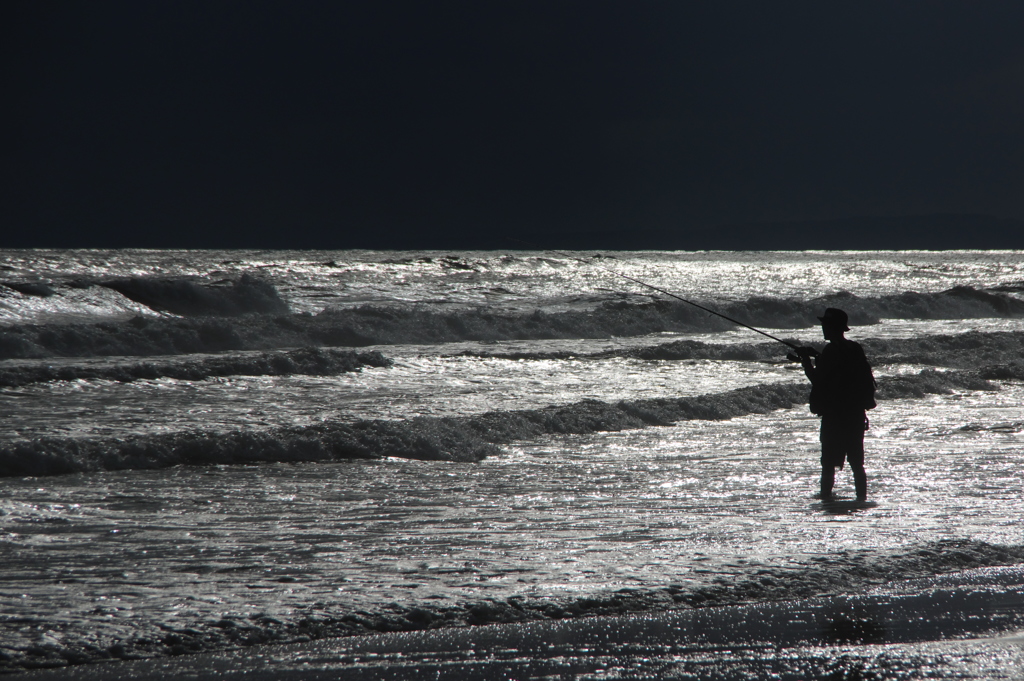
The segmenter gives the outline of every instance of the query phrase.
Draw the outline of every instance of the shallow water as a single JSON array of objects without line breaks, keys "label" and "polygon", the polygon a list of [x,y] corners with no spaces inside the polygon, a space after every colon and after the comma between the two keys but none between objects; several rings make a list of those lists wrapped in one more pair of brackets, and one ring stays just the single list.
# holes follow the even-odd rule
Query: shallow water
[{"label": "shallow water", "polygon": [[112,437],[187,429],[223,430],[374,418],[396,419],[414,416],[449,416],[573,403],[583,399],[609,400],[694,395],[795,378],[791,367],[712,361],[667,362],[614,359],[606,361],[568,360],[517,361],[499,358],[445,357],[435,356],[400,357],[391,368],[364,368],[361,372],[329,377],[290,376],[217,378],[199,382],[170,379],[142,380],[129,383],[100,380],[85,380],[34,385],[0,391],[0,412],[16,426],[0,436],[0,440],[59,434]]},{"label": "shallow water", "polygon": [[[88,439],[124,445],[116,470],[0,481],[0,669],[13,670],[137,656],[145,657],[381,631],[642,611],[858,592],[886,581],[1024,560],[1024,383],[1002,380],[987,390],[943,389],[879,403],[867,439],[871,504],[814,501],[818,472],[817,420],[804,405],[764,413],[755,399],[775,384],[806,384],[797,366],[782,361],[786,348],[764,360],[584,358],[600,351],[650,348],[680,339],[722,345],[768,342],[748,331],[703,328],[629,337],[580,338],[558,317],[534,337],[492,342],[465,335],[450,343],[376,345],[395,365],[333,375],[230,376],[191,381],[174,379],[49,381],[0,390],[1,448],[30,440],[38,453]],[[634,299],[594,288],[611,282],[605,264],[673,288],[728,302],[766,294],[793,297],[810,310],[823,286],[897,300],[904,291],[940,291],[955,285],[1010,286],[1024,281],[1024,254],[627,254],[588,266],[549,255],[328,253],[24,252],[8,257],[5,277],[49,281],[59,292],[48,298],[3,291],[0,347],[19,349],[22,338],[63,334],[66,322],[131,317],[206,324],[157,311],[98,287],[75,289],[63,284],[76,278],[194,276],[205,282],[263,271],[294,313],[402,299],[435,310],[487,303],[483,318],[498,309],[590,310],[587,325],[621,312],[598,304]],[[392,459],[386,446],[373,452],[380,459],[131,470],[155,464],[132,458],[132,439],[195,432],[221,434],[380,420],[428,428],[412,418],[497,414],[514,425],[516,412],[583,403],[715,395],[743,387],[751,406],[731,420],[700,420],[611,432],[599,422],[572,435],[509,436],[481,463]],[[989,364],[1021,359],[990,338],[1024,333],[1009,296],[978,318],[968,302],[937,298],[935,318],[891,318],[851,331],[852,339],[915,339],[970,333]],[[2,361],[3,367],[129,363],[138,357],[107,356],[84,345],[77,357],[26,356]],[[924,366],[911,358],[877,367],[878,378],[913,375]],[[821,345],[818,330],[765,326],[785,339]],[[748,303],[767,315],[780,304],[779,320],[792,318],[789,303]],[[261,314],[218,320],[219,328],[240,329]],[[837,491],[852,497],[852,480],[844,470]],[[422,323],[397,311],[398,328]],[[253,352],[242,347],[217,356],[228,359]]]},{"label": "shallow water", "polygon": [[[706,360],[667,361],[614,358],[598,361],[581,358],[525,360],[503,358],[501,354],[563,351],[582,355],[615,349],[653,346],[679,340],[721,344],[751,342],[750,332],[725,334],[665,334],[628,339],[581,341],[516,341],[497,343],[462,343],[449,346],[376,347],[396,361],[391,368],[364,368],[359,372],[326,377],[309,376],[227,377],[196,381],[163,378],[130,382],[96,379],[42,383],[0,390],[0,416],[9,424],[0,441],[59,435],[75,437],[122,437],[187,430],[222,431],[364,419],[401,419],[416,416],[451,416],[569,404],[586,399],[609,401],[696,395],[723,392],[745,386],[805,380],[797,365],[783,361],[787,348],[781,345],[774,363]],[[854,335],[882,339],[918,338],[929,335],[1024,330],[1024,320],[961,320],[954,322],[888,320]],[[921,365],[903,364],[875,368],[877,377],[921,371]],[[814,332],[773,330],[800,343],[822,345]],[[62,361],[66,364],[103,367],[125,361],[121,358]],[[459,356],[463,352],[486,352],[495,357]],[[32,362],[14,359],[3,364],[22,367]]]},{"label": "shallow water", "polygon": [[[329,679],[341,674],[347,679],[436,679],[553,678],[596,679],[886,678],[971,679],[1018,678],[1024,655],[1024,575],[1019,568],[994,568],[958,573],[945,578],[897,582],[863,595],[677,611],[643,616],[589,618],[576,621],[487,626],[467,629],[380,635],[284,646],[260,646],[245,651],[182,657],[166,661],[106,664],[60,673],[60,678],[100,681],[116,679]],[[41,673],[18,678],[50,679],[53,674]]]},{"label": "shallow water", "polygon": [[[574,598],[624,589],[684,588],[810,569],[828,576],[830,558],[880,560],[936,541],[966,537],[992,544],[1024,545],[1023,387],[1009,386],[999,393],[943,396],[888,404],[875,416],[867,442],[871,495],[877,507],[828,507],[812,499],[816,481],[816,420],[801,408],[721,422],[691,422],[675,427],[546,439],[513,447],[506,454],[475,464],[404,461],[169,469],[6,481],[0,513],[5,580],[2,617],[19,627],[4,634],[5,649],[38,646],[39,630],[60,631],[61,645],[105,647],[132,637],[163,637],[168,629],[204,629],[221,619],[294,621],[314,614],[338,619],[352,612],[374,612],[396,605],[444,608],[486,600]],[[852,482],[841,475],[837,491],[849,494]]]}]

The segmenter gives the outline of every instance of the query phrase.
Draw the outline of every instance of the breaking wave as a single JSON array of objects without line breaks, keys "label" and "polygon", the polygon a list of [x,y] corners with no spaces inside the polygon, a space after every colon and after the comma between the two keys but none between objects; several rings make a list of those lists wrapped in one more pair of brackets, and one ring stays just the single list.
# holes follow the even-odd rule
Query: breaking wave
[{"label": "breaking wave", "polygon": [[12,366],[0,366],[0,387],[17,387],[39,382],[96,379],[126,382],[143,379],[169,378],[196,381],[213,377],[306,375],[327,376],[360,370],[363,366],[388,367],[394,363],[378,351],[357,352],[317,348],[304,348],[290,351],[266,352],[252,355],[192,356],[151,361],[113,364],[104,366],[67,364],[58,366],[47,364]]},{"label": "breaking wave", "polygon": [[[666,332],[714,332],[735,328],[730,322],[678,301],[655,300],[641,303],[624,301],[606,302],[592,310],[551,312],[537,310],[530,314],[501,313],[485,308],[440,312],[422,308],[368,306],[353,308],[329,308],[317,316],[317,322],[346,330],[347,335],[378,344],[401,343],[433,343],[472,340],[480,341],[635,336]],[[841,307],[849,313],[851,324],[874,325],[882,318],[919,319],[953,319],[1024,316],[1024,302],[1010,296],[962,287],[940,293],[924,294],[910,292],[894,296],[863,298],[845,292],[808,301],[765,298],[752,298],[741,302],[710,306],[746,324],[772,328],[807,328],[818,324],[818,316],[826,306]]]},{"label": "breaking wave", "polygon": [[[911,364],[960,368],[990,368],[995,372],[999,364],[1012,365],[1019,362],[1024,355],[1024,334],[1017,332],[972,332],[960,334],[945,334],[903,339],[864,339],[859,341],[873,365]],[[516,360],[543,360],[627,358],[645,360],[712,360],[777,362],[784,356],[786,350],[778,344],[768,342],[719,344],[688,340],[680,340],[651,346],[612,349],[591,353],[577,353],[566,351],[515,351],[509,352],[473,350],[462,351],[456,356],[467,356]],[[989,378],[1013,378],[1012,372],[1004,376],[992,374]],[[797,339],[787,339],[796,344],[803,344]]]},{"label": "breaking wave", "polygon": [[0,285],[27,296],[33,296],[46,298],[56,295],[55,290],[47,284],[42,282],[2,282]]},{"label": "breaking wave", "polygon": [[[624,337],[666,332],[717,332],[734,328],[729,322],[677,301],[607,302],[591,310],[516,313],[485,307],[441,311],[424,306],[406,305],[330,308],[317,315],[290,313],[271,284],[245,275],[236,282],[219,287],[203,286],[186,280],[125,279],[103,284],[156,309],[182,314],[181,318],[136,317],[126,321],[40,325],[9,325],[0,329],[0,359],[129,355],[138,356],[269,349],[315,345],[357,347],[387,344],[433,344],[445,342]],[[808,301],[759,298],[718,306],[721,311],[747,324],[772,328],[806,328],[817,324],[817,316],[825,306],[839,306],[848,311],[853,325],[873,324],[882,318],[951,319],[1024,316],[1024,302],[1005,294],[960,287],[941,293],[862,298],[844,293]]]},{"label": "breaking wave", "polygon": [[[489,599],[453,604],[393,602],[375,611],[352,611],[330,603],[288,615],[270,616],[264,613],[231,615],[216,620],[192,621],[177,627],[163,626],[157,635],[140,635],[124,640],[108,640],[99,647],[95,636],[80,636],[73,632],[0,656],[0,673],[117,659],[136,659],[200,653],[261,644],[283,644],[367,634],[508,623],[519,623],[701,609],[692,614],[704,613],[703,608],[856,594],[892,582],[930,578],[971,569],[1021,564],[1024,560],[1024,546],[991,544],[970,539],[952,539],[922,544],[895,552],[866,551],[806,557],[796,566],[757,565],[733,576],[718,576],[704,584],[687,587],[672,584],[555,598],[513,596],[503,600]],[[948,597],[948,592],[940,592],[936,598]],[[934,608],[945,607],[936,601]]]},{"label": "breaking wave", "polygon": [[[804,382],[755,385],[722,393],[697,396],[624,401],[609,403],[593,400],[532,410],[496,411],[464,417],[419,417],[407,420],[369,420],[245,431],[164,433],[120,439],[86,438],[45,438],[15,440],[0,446],[0,477],[56,475],[101,470],[149,469],[183,465],[241,464],[263,462],[325,461],[390,457],[471,462],[500,453],[499,445],[548,435],[581,434],[668,425],[687,420],[725,420],[756,413],[761,414],[806,403],[809,386]],[[928,394],[947,394],[954,391],[999,390],[979,372],[926,370],[917,375],[889,377],[879,383],[879,400],[921,397]],[[1023,366],[1016,377],[1024,378]]]},{"label": "breaking wave", "polygon": [[668,424],[683,419],[726,419],[790,406],[803,398],[805,385],[760,385],[719,394],[668,400],[648,400],[610,404],[594,400],[544,409],[491,412],[474,416],[441,418],[421,417],[403,421],[374,420],[223,433],[191,432],[148,435],[125,439],[79,438],[43,438],[11,442],[0,447],[0,477],[65,474],[82,471],[160,468],[183,464],[207,465],[264,462],[325,461],[355,458],[397,457],[427,460],[476,461],[501,452],[496,445],[548,434],[593,433]]},{"label": "breaking wave", "polygon": [[249,313],[272,314],[288,313],[289,309],[272,284],[248,274],[243,274],[238,280],[209,285],[199,283],[186,279],[167,279],[147,277],[137,277],[100,282],[99,285],[112,289],[132,300],[157,311],[186,316],[236,316]]}]

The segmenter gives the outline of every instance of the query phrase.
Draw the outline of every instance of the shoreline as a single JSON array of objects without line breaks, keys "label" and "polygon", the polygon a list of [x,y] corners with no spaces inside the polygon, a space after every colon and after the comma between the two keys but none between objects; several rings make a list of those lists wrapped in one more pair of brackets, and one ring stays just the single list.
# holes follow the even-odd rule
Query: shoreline
[{"label": "shoreline", "polygon": [[0,647],[0,675],[5,676],[33,670],[48,669],[72,670],[133,660],[168,660],[191,655],[246,655],[244,651],[268,645],[313,645],[317,641],[370,639],[377,636],[423,634],[434,631],[457,632],[498,625],[529,627],[582,622],[597,618],[636,617],[682,617],[682,613],[733,607],[756,608],[802,599],[819,598],[833,599],[858,598],[857,594],[897,583],[950,580],[965,570],[1003,570],[1018,576],[1024,586],[1024,546],[998,546],[970,540],[946,540],[923,545],[901,554],[880,555],[868,551],[815,557],[817,565],[799,569],[781,566],[731,581],[716,577],[712,584],[690,589],[676,585],[598,593],[572,598],[530,598],[514,596],[504,600],[481,600],[434,608],[422,601],[384,606],[375,612],[360,611],[295,618],[289,622],[275,617],[225,618],[175,629],[162,625],[163,637],[157,640],[145,636],[114,642],[105,648],[87,644],[63,647],[50,640],[23,651]]},{"label": "shoreline", "polygon": [[59,679],[106,681],[113,679],[210,679],[305,680],[335,678],[343,672],[346,679],[422,678],[425,672],[438,679],[527,678],[557,674],[607,674],[610,670],[636,678],[707,675],[782,673],[785,678],[819,678],[830,673],[838,678],[875,678],[911,669],[930,678],[985,678],[984,674],[999,670],[1012,671],[1024,655],[1024,566],[974,569],[933,578],[891,582],[864,595],[844,595],[652,613],[384,634],[251,648],[151,660],[90,665],[8,676],[13,681]]}]

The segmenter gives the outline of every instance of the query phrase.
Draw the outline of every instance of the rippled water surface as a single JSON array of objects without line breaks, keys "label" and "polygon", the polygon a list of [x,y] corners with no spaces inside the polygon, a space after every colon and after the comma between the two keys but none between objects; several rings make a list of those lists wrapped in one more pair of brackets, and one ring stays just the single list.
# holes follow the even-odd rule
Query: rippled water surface
[{"label": "rippled water surface", "polygon": [[[402,461],[170,469],[7,481],[0,511],[5,582],[2,617],[98,641],[235,617],[268,616],[286,620],[317,612],[375,610],[390,602],[443,604],[513,597],[555,597],[652,586],[708,584],[726,578],[819,565],[818,558],[866,551],[882,553],[964,535],[997,544],[1022,544],[1024,389],[1010,387],[992,395],[955,395],[889,404],[875,416],[867,447],[871,492],[877,506],[831,509],[811,499],[817,476],[815,419],[801,409],[720,422],[694,422],[676,427],[547,439],[510,448],[506,454],[477,464]],[[27,644],[34,629],[24,626],[5,635],[6,645]],[[851,482],[841,475],[838,490],[850,494]]]},{"label": "rippled water surface", "polygon": [[669,362],[626,360],[554,360],[528,361],[433,356],[402,359],[392,368],[371,369],[334,377],[235,377],[197,382],[163,379],[125,383],[95,380],[40,384],[0,392],[0,410],[16,427],[0,435],[0,439],[34,437],[63,433],[121,436],[189,428],[222,430],[247,427],[298,425],[330,420],[351,420],[361,418],[405,418],[418,415],[449,416],[512,409],[527,409],[574,402],[584,399],[608,400],[693,395],[774,381],[795,379],[792,367],[709,361]]},{"label": "rippled water surface", "polygon": [[[1015,306],[1024,276],[1024,253],[624,254],[582,262],[560,254],[284,252],[3,252],[5,280],[44,282],[54,295],[0,290],[0,369],[120,366],[142,358],[104,355],[102,343],[129,334],[204,333],[233,344],[248,329],[289,328],[328,307],[404,302],[435,316],[389,311],[403,334],[428,321],[451,331],[451,343],[374,345],[394,363],[335,375],[220,375],[198,380],[36,380],[0,390],[0,458],[57,452],[64,471],[76,469],[79,442],[98,442],[123,469],[0,480],[0,670],[208,650],[354,633],[572,616],[617,608],[654,612],[683,606],[840,594],[892,579],[1024,559],[1024,384],[1014,372],[1024,317]],[[635,359],[665,343],[684,341],[721,346],[774,342],[744,329],[574,337],[576,329],[612,328],[622,308],[644,320],[637,289],[606,271],[608,267],[663,287],[721,303],[772,296],[751,306],[774,322],[764,330],[796,342],[822,344],[818,329],[785,327],[794,304],[818,310],[818,295],[844,290],[863,296],[891,296],[888,309],[909,313],[851,330],[851,338],[915,341],[916,353],[875,366],[880,380],[903,381],[899,399],[881,399],[866,440],[870,503],[855,504],[849,470],[838,475],[839,504],[817,502],[818,420],[801,404],[765,397],[806,379],[781,346],[757,359]],[[486,413],[508,433],[476,464],[391,458],[390,431],[381,430],[370,460],[224,466],[182,465],[157,470],[134,446],[166,434],[208,433],[209,462],[230,434],[288,428],[304,437],[321,424],[356,424],[378,419],[413,429],[408,439],[433,437],[422,424]],[[229,279],[256,274],[285,307],[222,318],[172,315],[81,280],[195,276],[195,288],[175,288],[166,296],[223,295]],[[518,310],[509,323],[527,329],[535,311],[586,310],[592,317],[558,318],[517,340],[482,340],[447,311],[479,305],[478,320]],[[708,398],[705,406],[667,425],[654,416],[625,425],[578,406],[614,409],[623,399],[655,413],[653,399]],[[163,361],[235,360],[260,354],[240,341],[218,355],[180,353]],[[917,297],[905,292],[940,292],[955,286],[975,287],[966,297]],[[1007,368],[992,384],[970,372],[993,366]],[[957,367],[940,363],[949,346],[960,353]],[[715,398],[738,388],[728,412]],[[528,417],[551,427],[516,429]],[[550,415],[571,404],[575,420]],[[962,371],[961,382],[940,380],[946,371]],[[462,420],[460,435],[482,426]],[[939,371],[920,376],[927,359]]]},{"label": "rippled water surface", "polygon": [[[449,416],[567,404],[586,399],[609,401],[694,395],[780,381],[804,381],[798,366],[784,362],[786,347],[780,346],[776,363],[701,360],[675,361],[612,359],[597,361],[579,358],[531,360],[461,356],[453,354],[468,348],[480,353],[541,353],[560,350],[585,354],[615,348],[641,347],[685,339],[714,343],[751,342],[749,331],[721,334],[666,334],[655,337],[571,342],[515,341],[480,345],[380,347],[397,361],[391,368],[365,368],[360,372],[334,376],[232,377],[190,381],[167,378],[122,383],[110,380],[61,381],[0,390],[0,415],[9,424],[0,441],[60,434],[119,437],[193,429],[218,431],[373,418],[397,419],[420,415]],[[891,320],[858,330],[860,336],[884,339],[1019,329],[1024,320],[984,320],[918,321]],[[771,329],[785,337],[821,345],[814,331]],[[917,365],[877,367],[877,376],[921,370]],[[103,366],[120,360],[92,360],[92,365]]]},{"label": "rippled water surface", "polygon": [[[452,305],[475,305],[517,309],[585,307],[626,294],[647,296],[652,291],[617,276],[617,272],[688,297],[721,301],[763,296],[787,298],[847,291],[859,295],[889,295],[906,291],[935,292],[961,285],[980,287],[1024,283],[1024,252],[998,252],[796,253],[792,252],[616,253],[613,257],[592,259],[592,253],[474,252],[446,253],[435,252],[143,251],[0,251],[7,277],[56,283],[131,277],[192,276],[215,282],[244,273],[257,273],[275,283],[295,311],[318,312],[326,307],[395,302]],[[0,287],[0,321],[41,321],[104,313],[117,317],[149,311],[103,288],[65,292],[53,298],[18,299]]]}]

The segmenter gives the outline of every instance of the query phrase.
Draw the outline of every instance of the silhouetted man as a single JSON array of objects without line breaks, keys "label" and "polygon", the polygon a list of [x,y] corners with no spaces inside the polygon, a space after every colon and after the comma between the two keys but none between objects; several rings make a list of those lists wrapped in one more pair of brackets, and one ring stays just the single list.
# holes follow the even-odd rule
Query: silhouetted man
[{"label": "silhouetted man", "polygon": [[821,416],[820,440],[822,449],[821,462],[822,467],[820,497],[824,500],[831,500],[836,468],[843,468],[844,460],[848,462],[853,473],[857,497],[861,502],[867,498],[867,483],[864,465],[864,433],[868,425],[865,410],[874,407],[874,381],[870,366],[860,345],[844,337],[844,333],[849,330],[847,313],[837,308],[828,308],[820,319],[824,336],[829,342],[819,355],[810,348],[803,349],[799,355],[805,372],[812,384],[810,406],[811,412]]}]

